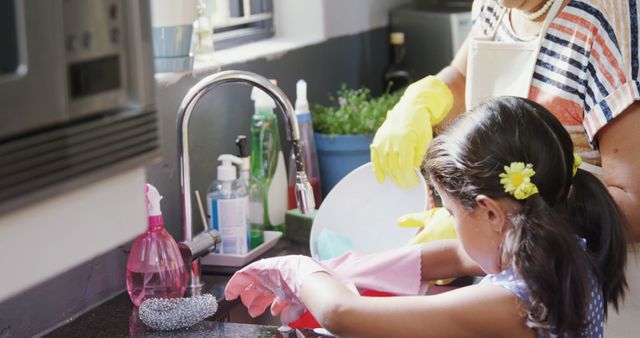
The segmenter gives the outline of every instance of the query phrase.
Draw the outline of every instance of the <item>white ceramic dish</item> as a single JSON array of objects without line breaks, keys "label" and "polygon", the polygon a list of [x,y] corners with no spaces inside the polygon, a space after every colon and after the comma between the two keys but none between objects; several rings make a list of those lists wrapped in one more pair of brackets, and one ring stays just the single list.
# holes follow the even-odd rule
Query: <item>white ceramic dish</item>
[{"label": "white ceramic dish", "polygon": [[264,243],[250,251],[247,255],[234,255],[216,254],[210,253],[200,258],[201,264],[213,266],[241,267],[251,262],[261,255],[276,244],[282,235],[282,232],[276,231],[264,231]]},{"label": "white ceramic dish", "polygon": [[405,245],[414,234],[416,228],[400,228],[396,222],[397,218],[405,214],[424,210],[427,204],[427,186],[423,177],[418,173],[420,184],[416,187],[409,189],[399,188],[388,179],[382,185],[376,181],[371,164],[367,163],[354,170],[342,179],[330,192],[323,201],[313,222],[310,237],[310,250],[313,257],[318,258],[316,241],[323,229],[328,229],[350,239],[353,245],[353,250],[363,253],[370,253],[398,247]]}]

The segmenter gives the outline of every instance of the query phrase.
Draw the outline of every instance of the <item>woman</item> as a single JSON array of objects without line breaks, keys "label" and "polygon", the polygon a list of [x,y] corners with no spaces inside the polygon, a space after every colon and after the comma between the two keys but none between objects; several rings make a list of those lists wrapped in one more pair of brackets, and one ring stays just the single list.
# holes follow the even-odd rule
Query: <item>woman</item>
[{"label": "woman", "polygon": [[[401,186],[409,186],[416,182],[415,169],[420,165],[431,137],[431,127],[443,120],[450,120],[464,111],[489,98],[505,94],[526,97],[548,108],[570,132],[578,153],[585,159],[584,167],[601,178],[630,224],[632,241],[640,241],[640,155],[640,138],[635,136],[640,126],[639,12],[638,0],[476,0],[473,5],[474,26],[470,35],[450,65],[434,76],[430,76],[411,85],[378,131],[371,146],[371,157],[378,180],[382,181],[387,176]],[[631,320],[640,316],[640,296],[633,289],[634,282],[640,282],[640,267],[637,259],[630,257],[628,274],[632,288],[629,302],[633,307],[622,310],[622,315]]]},{"label": "woman", "polygon": [[[616,2],[601,0],[475,0],[473,9],[474,25],[471,34],[450,65],[435,76],[430,76],[411,85],[377,133],[371,148],[373,165],[380,180],[388,176],[400,185],[407,186],[415,180],[414,168],[419,167],[431,137],[431,127],[444,119],[451,120],[465,110],[491,97],[506,95],[527,97],[549,109],[567,128],[586,162],[600,166],[601,170],[592,166],[586,166],[600,175],[632,225],[634,239],[640,240],[640,180],[633,175],[640,171],[640,162],[635,155],[640,144],[640,139],[631,136],[640,124],[640,80],[638,60],[638,0]],[[534,19],[527,13],[538,9],[547,9]]]}]

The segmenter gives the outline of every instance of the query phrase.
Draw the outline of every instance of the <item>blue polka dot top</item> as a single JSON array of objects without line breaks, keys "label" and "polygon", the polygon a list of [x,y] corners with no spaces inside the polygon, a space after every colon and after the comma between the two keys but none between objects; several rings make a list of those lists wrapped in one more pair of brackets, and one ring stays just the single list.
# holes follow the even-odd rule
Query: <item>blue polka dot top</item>
[{"label": "blue polka dot top", "polygon": [[[567,335],[567,337],[586,338],[603,338],[604,314],[604,302],[602,290],[594,275],[591,273],[591,284],[590,301],[588,306],[586,322],[581,332]],[[531,304],[530,295],[527,285],[512,269],[508,269],[496,274],[491,274],[484,277],[479,284],[485,284],[489,283],[501,286],[513,293],[527,304]],[[550,337],[547,335],[538,334],[538,337],[543,338]],[[585,245],[582,241],[583,249]]]}]

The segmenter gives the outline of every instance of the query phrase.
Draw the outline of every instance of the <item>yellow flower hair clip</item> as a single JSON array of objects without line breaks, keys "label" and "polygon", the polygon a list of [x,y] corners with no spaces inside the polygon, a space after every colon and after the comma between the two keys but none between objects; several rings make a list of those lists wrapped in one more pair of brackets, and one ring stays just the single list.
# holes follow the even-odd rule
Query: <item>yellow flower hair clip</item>
[{"label": "yellow flower hair clip", "polygon": [[513,162],[508,166],[503,167],[506,172],[499,174],[500,182],[504,187],[506,193],[513,195],[516,199],[521,200],[526,198],[539,192],[537,186],[531,182],[531,178],[535,175],[532,164],[525,164],[522,162]]},{"label": "yellow flower hair clip", "polygon": [[573,176],[575,176],[579,167],[582,163],[583,161],[581,157],[581,156],[576,153],[573,153],[574,160],[573,163]]}]

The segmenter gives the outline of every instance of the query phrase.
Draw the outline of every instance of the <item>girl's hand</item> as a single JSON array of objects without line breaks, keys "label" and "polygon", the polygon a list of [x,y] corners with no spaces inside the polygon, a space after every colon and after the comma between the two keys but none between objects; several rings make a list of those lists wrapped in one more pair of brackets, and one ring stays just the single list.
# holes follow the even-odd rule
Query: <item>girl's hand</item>
[{"label": "girl's hand", "polygon": [[317,272],[330,273],[324,266],[307,256],[295,255],[270,258],[260,260],[249,265],[234,274],[225,288],[225,298],[230,301],[240,296],[242,302],[248,309],[250,316],[255,317],[263,313],[271,303],[271,315],[281,315],[281,321],[285,324],[292,322],[300,317],[307,310],[301,299],[300,292],[302,282],[310,275]]},{"label": "girl's hand", "polygon": [[432,208],[432,209],[405,215],[399,218],[396,222],[402,227],[422,227],[423,229],[412,238],[409,243],[411,245],[421,243],[426,243],[431,241],[447,239],[454,239],[458,238],[453,217],[443,208]]},{"label": "girl's hand", "polygon": [[370,254],[349,252],[335,259],[318,262],[307,256],[287,256],[264,259],[253,263],[235,273],[230,280],[225,289],[226,300],[232,300],[240,296],[242,302],[248,309],[250,316],[255,317],[262,314],[270,304],[273,316],[280,315],[283,323],[287,324],[296,320],[305,312],[307,307],[302,301],[300,290],[305,279],[313,273],[322,272],[329,274],[355,294],[360,290],[380,291],[396,295],[418,295],[424,293],[426,284],[421,283],[421,246],[409,246]]}]

